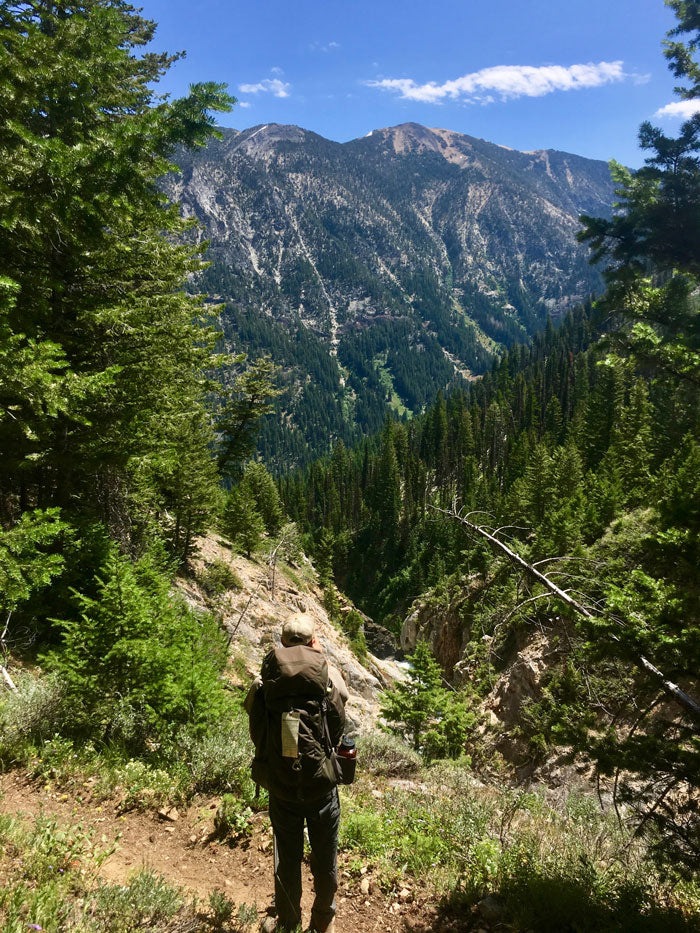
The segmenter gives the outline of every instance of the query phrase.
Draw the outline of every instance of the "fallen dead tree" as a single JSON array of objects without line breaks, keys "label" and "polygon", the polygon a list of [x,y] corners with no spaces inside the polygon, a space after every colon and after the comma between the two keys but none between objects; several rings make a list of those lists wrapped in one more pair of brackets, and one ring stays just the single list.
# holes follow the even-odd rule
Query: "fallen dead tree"
[{"label": "fallen dead tree", "polygon": [[[431,506],[435,510],[460,523],[472,533],[486,539],[494,549],[504,555],[532,579],[543,586],[554,596],[562,601],[575,612],[586,618],[593,619],[594,614],[565,590],[560,587],[534,565],[525,560],[497,536],[501,532],[514,526],[504,526],[494,529],[471,521],[470,517],[485,513],[471,512],[464,514],[453,505],[452,510]],[[673,699],[696,723],[700,723],[700,705],[667,677],[644,655],[639,654],[636,659],[638,666],[654,678],[666,695]]]}]

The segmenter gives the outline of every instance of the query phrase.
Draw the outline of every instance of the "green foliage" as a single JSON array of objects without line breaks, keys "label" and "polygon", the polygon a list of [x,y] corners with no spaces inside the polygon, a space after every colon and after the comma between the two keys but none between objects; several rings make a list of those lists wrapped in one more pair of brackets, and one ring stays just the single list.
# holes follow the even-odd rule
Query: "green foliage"
[{"label": "green foliage", "polygon": [[273,480],[262,463],[258,462],[251,462],[246,465],[240,487],[245,494],[253,501],[256,510],[263,520],[266,532],[272,536],[277,535],[281,529],[283,518],[283,513],[277,488]]},{"label": "green foliage", "polygon": [[264,520],[257,510],[251,495],[241,486],[237,486],[228,494],[221,522],[221,530],[231,541],[233,545],[244,553],[250,560],[251,554],[260,547],[265,527]]},{"label": "green foliage", "polygon": [[214,830],[221,839],[229,838],[234,840],[252,833],[252,810],[239,798],[230,793],[225,793],[222,797],[214,819]]},{"label": "green foliage", "polygon": [[136,749],[139,758],[131,757],[124,737],[143,732],[142,725],[133,721],[133,713],[120,707],[112,724],[113,737],[107,745],[77,735],[72,739],[64,734],[75,731],[71,709],[66,703],[63,687],[54,675],[38,677],[26,675],[17,679],[18,693],[4,695],[0,709],[0,761],[7,766],[24,766],[32,777],[61,786],[82,785],[90,777],[92,793],[99,798],[110,799],[119,794],[123,810],[157,807],[187,800],[195,793],[234,793],[247,804],[255,806],[255,787],[249,775],[252,749],[248,733],[247,715],[237,703],[230,704],[221,715],[204,730],[200,725],[191,723],[178,729],[174,737],[157,742],[151,740]]},{"label": "green foliage", "polygon": [[17,691],[7,693],[0,707],[0,756],[8,764],[22,759],[25,747],[34,741],[40,742],[51,737],[59,731],[67,714],[65,703],[65,689],[59,678],[55,676],[36,677],[27,674],[15,678]]},{"label": "green foliage", "polygon": [[384,850],[387,844],[387,836],[385,824],[380,814],[367,810],[351,810],[347,817],[343,820],[339,834],[339,848],[353,849],[368,857],[377,856]]},{"label": "green foliage", "polygon": [[98,931],[114,931],[114,933],[126,933],[143,928],[158,929],[179,914],[184,905],[184,898],[181,892],[174,888],[153,870],[147,870],[136,874],[127,885],[102,885],[97,888],[94,904],[94,928]]},{"label": "green foliage", "polygon": [[447,893],[433,926],[447,929],[459,921],[487,894],[498,909],[500,923],[527,930],[585,930],[589,933],[618,929],[659,933],[666,929],[687,933],[697,930],[700,922],[700,891],[695,883],[686,885],[674,878],[664,879],[645,857],[643,847],[618,822],[614,813],[601,811],[597,797],[570,793],[560,806],[552,806],[541,794],[481,785],[460,763],[442,762],[421,773],[420,782],[405,788],[385,788],[382,798],[370,797],[366,788],[356,784],[346,792],[340,834],[340,848],[357,852],[389,889],[409,878],[441,877]]},{"label": "green foliage", "polygon": [[216,889],[210,895],[209,900],[209,904],[212,914],[212,919],[215,926],[224,926],[228,925],[233,917],[234,909],[234,905],[229,899],[223,891]]},{"label": "green foliage", "polygon": [[366,658],[367,654],[367,646],[364,631],[364,622],[361,615],[354,609],[350,609],[350,611],[341,613],[341,625],[350,642],[350,647],[359,659]]},{"label": "green foliage", "polygon": [[419,771],[422,765],[422,760],[419,754],[397,736],[383,732],[375,731],[362,734],[358,742],[358,755],[362,763],[362,770],[372,775],[392,777],[406,777]]},{"label": "green foliage", "polygon": [[248,804],[252,804],[255,793],[255,786],[250,777],[250,765],[252,746],[248,732],[248,716],[239,704],[231,704],[225,716],[221,717],[205,732],[195,727],[187,726],[180,730],[171,751],[171,760],[184,764],[184,782],[188,793],[234,793]]},{"label": "green foliage", "polygon": [[[219,468],[224,475],[237,473],[241,462],[253,453],[260,420],[272,411],[272,401],[280,392],[274,387],[275,367],[269,357],[261,357],[241,370],[230,391],[223,400],[217,421],[217,431],[219,435],[218,462]],[[244,353],[235,358],[235,364],[240,368],[247,361]]]},{"label": "green foliage", "polygon": [[409,659],[410,665],[407,678],[382,695],[381,714],[387,720],[392,731],[409,739],[415,752],[421,752],[426,759],[458,757],[463,752],[467,731],[474,722],[474,715],[467,712],[464,698],[454,694],[444,686],[441,670],[427,643],[420,640]]},{"label": "green foliage", "polygon": [[74,713],[68,726],[80,734],[116,738],[132,748],[143,749],[148,743],[174,737],[177,727],[188,724],[203,730],[225,711],[226,704],[219,674],[225,660],[224,639],[211,617],[194,615],[171,589],[171,583],[161,563],[152,552],[133,564],[113,549],[99,575],[96,597],[75,593],[76,617],[58,621],[63,638],[61,650],[52,652],[47,661],[60,677]]},{"label": "green foliage", "polygon": [[239,576],[229,563],[218,558],[211,563],[206,565],[197,576],[198,582],[208,596],[217,597],[228,591],[242,589],[243,584]]},{"label": "green foliage", "polygon": [[70,537],[70,527],[60,519],[60,509],[26,511],[14,526],[6,530],[0,529],[0,611],[7,613],[29,599],[33,594],[49,585],[53,578],[60,574],[64,566],[64,558],[58,550],[59,544]]}]

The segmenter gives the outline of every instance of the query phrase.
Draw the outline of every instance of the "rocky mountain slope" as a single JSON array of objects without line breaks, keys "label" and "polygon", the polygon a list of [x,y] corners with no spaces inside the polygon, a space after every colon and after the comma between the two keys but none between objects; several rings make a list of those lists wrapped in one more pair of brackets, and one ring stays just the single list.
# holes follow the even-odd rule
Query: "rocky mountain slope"
[{"label": "rocky mountain slope", "polygon": [[320,453],[333,435],[350,439],[381,424],[388,404],[398,412],[420,410],[440,388],[485,370],[497,345],[523,340],[540,328],[549,313],[555,316],[600,287],[599,273],[588,265],[588,250],[576,242],[579,214],[610,215],[613,191],[607,164],[556,151],[518,152],[462,134],[410,124],[374,131],[366,137],[340,145],[298,127],[270,124],[241,131],[227,130],[203,150],[179,155],[182,173],[165,179],[166,194],[202,225],[197,235],[209,240],[210,269],[204,274],[203,287],[228,305],[222,321],[229,340],[254,354],[270,351],[288,375],[283,410],[290,416],[286,439],[263,435],[263,445],[282,462],[302,459],[306,447]]}]

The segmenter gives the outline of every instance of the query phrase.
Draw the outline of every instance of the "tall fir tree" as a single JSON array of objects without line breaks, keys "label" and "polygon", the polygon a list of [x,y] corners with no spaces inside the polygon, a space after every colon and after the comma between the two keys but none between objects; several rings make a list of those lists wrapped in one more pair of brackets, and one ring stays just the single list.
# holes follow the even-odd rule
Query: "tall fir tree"
[{"label": "tall fir tree", "polygon": [[[0,223],[4,232],[0,240],[0,437],[4,454],[0,468],[0,515],[7,526],[15,523],[24,510],[49,506],[102,520],[125,546],[134,547],[146,508],[152,517],[172,514],[188,480],[194,486],[206,473],[213,436],[203,409],[214,342],[199,300],[181,290],[185,277],[202,267],[198,249],[175,243],[187,226],[158,190],[157,179],[173,168],[168,158],[177,145],[200,146],[213,131],[212,111],[229,109],[232,101],[219,84],[193,84],[187,97],[169,101],[151,89],[177,57],[141,51],[153,37],[155,26],[122,0],[85,0],[81,2],[26,0],[0,8]],[[170,479],[186,421],[191,425],[189,459],[200,459],[188,478],[183,472],[175,490]],[[8,354],[21,362],[16,375],[8,374]],[[177,537],[177,516],[165,534]]]}]

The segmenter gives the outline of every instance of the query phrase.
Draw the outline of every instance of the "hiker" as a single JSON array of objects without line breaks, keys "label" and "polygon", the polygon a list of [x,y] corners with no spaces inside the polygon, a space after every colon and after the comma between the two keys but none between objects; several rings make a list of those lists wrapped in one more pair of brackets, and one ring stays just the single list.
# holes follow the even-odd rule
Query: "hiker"
[{"label": "hiker", "polygon": [[253,779],[269,791],[269,812],[274,834],[274,873],[276,918],[268,917],[261,928],[266,932],[294,930],[301,922],[301,865],[303,857],[304,822],[308,828],[315,896],[311,914],[311,932],[316,933],[333,933],[337,884],[337,843],[340,809],[337,788],[338,779],[330,755],[342,737],[345,721],[344,708],[348,693],[339,671],[330,668],[314,635],[313,622],[308,615],[301,613],[291,617],[282,628],[281,645],[271,650],[264,659],[260,675],[251,686],[245,702],[255,753],[252,770]]}]

